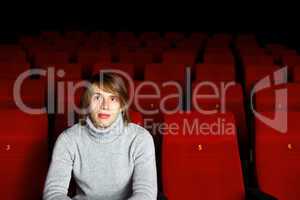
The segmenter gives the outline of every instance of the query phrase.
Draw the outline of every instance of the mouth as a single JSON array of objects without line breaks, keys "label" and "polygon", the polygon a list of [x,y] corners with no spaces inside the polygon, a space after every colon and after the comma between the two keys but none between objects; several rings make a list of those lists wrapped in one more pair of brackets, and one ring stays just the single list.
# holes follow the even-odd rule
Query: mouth
[{"label": "mouth", "polygon": [[110,114],[101,113],[97,113],[99,114],[97,115],[99,119],[108,119],[110,116]]}]

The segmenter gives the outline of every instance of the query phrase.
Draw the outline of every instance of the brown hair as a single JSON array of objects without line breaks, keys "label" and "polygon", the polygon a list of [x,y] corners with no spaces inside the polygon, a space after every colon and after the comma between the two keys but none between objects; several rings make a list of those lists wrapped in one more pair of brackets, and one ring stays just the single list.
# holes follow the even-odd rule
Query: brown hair
[{"label": "brown hair", "polygon": [[125,126],[126,124],[127,126],[130,121],[130,117],[128,111],[128,104],[129,98],[127,88],[123,78],[115,73],[107,72],[102,72],[94,75],[89,82],[90,84],[86,89],[81,98],[81,109],[85,111],[79,114],[79,118],[80,124],[84,125],[85,123],[86,118],[89,114],[89,112],[85,112],[89,109],[91,98],[91,87],[92,85],[96,85],[100,88],[104,90],[106,92],[110,92],[116,95],[119,99],[122,110],[122,115]]}]

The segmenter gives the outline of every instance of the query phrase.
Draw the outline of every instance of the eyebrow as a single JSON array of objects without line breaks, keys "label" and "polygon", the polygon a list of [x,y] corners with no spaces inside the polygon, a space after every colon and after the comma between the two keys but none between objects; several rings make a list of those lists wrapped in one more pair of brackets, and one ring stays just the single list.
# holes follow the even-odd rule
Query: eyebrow
[{"label": "eyebrow", "polygon": [[[103,95],[103,94],[99,92],[96,92],[92,93],[92,95],[96,94],[99,95]],[[118,96],[114,94],[110,94],[108,96],[112,97],[116,97]]]}]

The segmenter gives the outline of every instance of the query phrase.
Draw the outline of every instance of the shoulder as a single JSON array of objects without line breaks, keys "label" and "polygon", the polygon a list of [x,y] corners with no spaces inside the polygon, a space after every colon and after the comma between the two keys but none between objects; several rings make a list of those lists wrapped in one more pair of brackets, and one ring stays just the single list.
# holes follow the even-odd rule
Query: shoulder
[{"label": "shoulder", "polygon": [[61,133],[65,135],[65,137],[67,137],[71,139],[76,139],[74,138],[80,137],[81,133],[84,132],[85,126],[86,125],[82,125],[79,123],[77,123],[72,126],[64,130],[64,131]]},{"label": "shoulder", "polygon": [[132,146],[135,152],[147,151],[152,152],[154,151],[154,143],[153,138],[149,131],[143,127],[137,124],[133,123],[129,123],[128,126],[129,133],[132,134]]},{"label": "shoulder", "polygon": [[141,126],[137,124],[133,123],[129,123],[128,126],[128,130],[130,134],[134,137],[134,139],[151,140],[152,140],[152,136],[149,132],[148,130]]},{"label": "shoulder", "polygon": [[84,126],[78,123],[77,123],[72,126],[64,130],[58,137],[56,141],[57,142],[63,142],[68,144],[69,145],[73,146],[74,143],[81,137],[82,133],[84,130]]}]

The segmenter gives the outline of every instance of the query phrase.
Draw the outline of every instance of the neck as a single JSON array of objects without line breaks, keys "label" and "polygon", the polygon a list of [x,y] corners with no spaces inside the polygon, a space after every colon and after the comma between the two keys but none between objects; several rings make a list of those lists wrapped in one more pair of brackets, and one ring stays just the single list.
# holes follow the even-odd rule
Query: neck
[{"label": "neck", "polygon": [[117,118],[116,119],[110,126],[106,127],[96,127],[95,125],[89,117],[86,119],[86,125],[88,129],[89,134],[92,138],[94,140],[101,143],[108,143],[113,141],[119,137],[124,131],[124,124],[123,119],[121,114],[118,114]]}]

